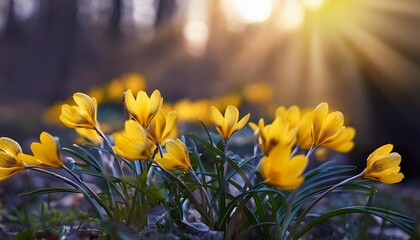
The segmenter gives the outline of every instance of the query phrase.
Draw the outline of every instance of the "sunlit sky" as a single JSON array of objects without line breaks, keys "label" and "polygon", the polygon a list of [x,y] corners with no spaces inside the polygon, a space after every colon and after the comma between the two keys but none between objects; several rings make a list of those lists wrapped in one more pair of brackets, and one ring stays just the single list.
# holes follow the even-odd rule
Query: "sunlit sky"
[{"label": "sunlit sky", "polygon": [[[177,12],[172,24],[179,29],[184,39],[186,51],[198,58],[205,56],[210,46],[216,44],[213,40],[229,34],[246,34],[243,38],[241,50],[232,60],[229,74],[244,74],[250,77],[261,78],[268,77],[258,75],[265,66],[259,66],[270,64],[275,71],[269,72],[276,88],[279,101],[311,104],[326,100],[335,102],[339,105],[350,105],[359,106],[356,112],[349,114],[369,116],[370,108],[365,104],[367,95],[362,76],[367,70],[374,71],[378,77],[374,84],[391,99],[395,96],[401,96],[420,104],[416,91],[420,69],[418,65],[420,53],[419,41],[420,37],[420,1],[416,0],[221,0],[217,1],[203,0],[176,0]],[[125,0],[124,7],[123,30],[131,34],[137,29],[141,36],[153,35],[156,10],[153,0]],[[112,0],[79,0],[79,19],[83,25],[95,24],[106,21],[109,17]],[[28,20],[38,10],[41,0],[14,0],[16,16],[23,21]],[[4,24],[6,17],[7,1],[0,1],[0,29]],[[245,68],[244,62],[254,61],[253,67]],[[296,96],[300,96],[300,102],[296,102]]]}]

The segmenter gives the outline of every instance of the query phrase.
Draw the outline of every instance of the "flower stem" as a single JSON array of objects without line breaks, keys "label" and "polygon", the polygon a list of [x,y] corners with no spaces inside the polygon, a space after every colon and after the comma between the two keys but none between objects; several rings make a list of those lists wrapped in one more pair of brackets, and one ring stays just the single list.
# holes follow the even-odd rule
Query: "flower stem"
[{"label": "flower stem", "polygon": [[311,146],[306,155],[306,158],[310,159],[309,158],[313,153],[315,151],[317,147],[315,145],[311,145]]},{"label": "flower stem", "polygon": [[333,186],[324,192],[320,195],[313,201],[312,201],[308,207],[306,207],[304,211],[300,215],[296,221],[287,239],[293,239],[294,234],[298,227],[305,217],[314,206],[329,193],[338,188],[348,183],[353,180],[363,176],[364,172],[362,170],[362,172],[352,177],[348,178]]},{"label": "flower stem", "polygon": [[55,177],[72,186],[76,189],[80,190],[85,197],[86,200],[90,203],[92,207],[100,218],[101,223],[103,223],[105,222],[105,218],[102,213],[100,209],[100,207],[97,202],[95,202],[86,190],[82,187],[76,183],[67,178],[57,174],[53,172],[48,171],[44,169],[33,167],[35,168],[29,168],[29,169],[47,174],[51,176]]},{"label": "flower stem", "polygon": [[86,189],[87,189],[96,201],[96,202],[100,204],[110,218],[113,218],[113,214],[110,210],[96,193],[96,192],[92,191],[94,190],[88,186],[85,182],[81,180],[79,176],[78,176],[66,166],[61,167],[66,171],[73,177]]},{"label": "flower stem", "polygon": [[203,186],[202,182],[200,180],[193,169],[191,168],[190,167],[189,171],[193,177],[194,179],[200,186],[201,197],[205,200],[205,204],[206,208],[207,209],[211,219],[213,219],[212,211],[210,207],[210,198]]},{"label": "flower stem", "polygon": [[[123,175],[124,175],[120,165],[115,159],[113,155],[110,156],[109,164],[112,170],[113,175],[116,177],[123,177]],[[95,129],[99,135],[103,138],[107,146],[111,152],[111,153],[115,155],[116,154],[113,147],[111,143],[104,133],[97,127]],[[122,189],[125,195],[128,195],[128,192],[126,184],[124,180],[122,179],[121,178]]]},{"label": "flower stem", "polygon": [[[224,139],[223,144],[224,142],[223,150],[223,154],[220,166],[219,167],[219,185],[220,191],[219,206],[220,204],[219,213],[219,219],[220,217],[221,219],[225,212],[226,206],[226,186],[225,181],[226,181],[227,161],[227,139]],[[221,231],[226,229],[226,224],[222,225],[219,225]]]},{"label": "flower stem", "polygon": [[282,239],[286,232],[288,227],[288,225],[287,225],[289,221],[288,219],[290,215],[291,211],[293,207],[293,203],[297,193],[297,189],[295,189],[292,193],[290,198],[286,206],[286,212],[280,228],[280,233],[278,237],[281,239]]},{"label": "flower stem", "polygon": [[203,209],[201,205],[195,197],[191,190],[190,189],[185,183],[172,173],[171,172],[167,170],[157,162],[153,160],[151,161],[158,166],[162,171],[170,177],[179,185],[184,189],[185,189],[189,197],[189,200],[193,203],[196,208],[196,209],[201,215],[208,224],[210,228],[213,224],[211,220],[204,209]]}]

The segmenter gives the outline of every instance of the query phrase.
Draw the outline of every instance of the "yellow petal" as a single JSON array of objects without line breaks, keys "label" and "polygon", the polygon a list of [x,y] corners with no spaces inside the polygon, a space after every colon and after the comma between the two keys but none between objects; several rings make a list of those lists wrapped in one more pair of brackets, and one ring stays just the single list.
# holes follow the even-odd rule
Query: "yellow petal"
[{"label": "yellow petal", "polygon": [[168,141],[166,145],[167,153],[171,154],[173,158],[178,159],[182,159],[187,157],[185,153],[186,147],[184,150],[183,146],[184,146],[182,142],[178,139],[177,139],[173,141]]},{"label": "yellow petal", "polygon": [[374,162],[372,168],[373,166],[374,171],[378,172],[394,167],[399,166],[401,161],[401,157],[398,153],[394,152],[393,153],[389,153],[389,154],[383,157],[378,159]]},{"label": "yellow petal", "polygon": [[298,177],[302,174],[306,167],[308,162],[308,160],[305,155],[299,155],[292,157],[288,162],[287,160],[287,165],[288,166],[284,167],[288,169],[287,174],[289,177],[294,178]]},{"label": "yellow petal", "polygon": [[393,145],[391,144],[387,144],[378,148],[373,152],[369,155],[368,160],[368,162],[373,160],[378,157],[384,156],[388,154],[392,151],[393,147]]},{"label": "yellow petal", "polygon": [[58,150],[58,147],[56,143],[51,135],[45,132],[42,132],[40,136],[40,143],[36,142],[32,143],[31,145],[31,149],[33,153],[35,158],[42,162],[41,166],[42,165],[50,167],[59,168],[63,166]]},{"label": "yellow petal", "polygon": [[163,97],[162,99],[161,94],[159,90],[154,90],[150,97],[150,113],[151,115],[155,115],[162,106],[163,102]]},{"label": "yellow petal", "polygon": [[81,136],[87,139],[92,143],[95,145],[99,145],[103,142],[103,138],[98,134],[96,130],[85,128],[75,128],[76,133]]},{"label": "yellow petal", "polygon": [[26,154],[22,153],[18,155],[18,157],[21,161],[27,165],[32,166],[38,166],[42,165],[42,161],[41,161],[37,158],[31,155]]},{"label": "yellow petal", "polygon": [[5,168],[9,168],[14,167],[18,165],[22,165],[21,164],[20,160],[19,162],[17,156],[12,156],[14,155],[7,154],[1,151],[0,152],[0,167]]},{"label": "yellow petal", "polygon": [[323,144],[331,142],[339,138],[343,132],[345,128],[344,125],[343,127],[344,121],[343,114],[340,112],[335,112],[328,114],[328,115],[322,128],[319,139],[315,139],[317,140],[316,145],[319,146]]},{"label": "yellow petal", "polygon": [[83,93],[78,92],[73,95],[73,98],[76,103],[81,109],[81,110],[86,111],[86,112],[90,118],[91,117],[93,118],[90,120],[94,121],[96,120],[97,108],[96,98],[92,98],[87,95]]},{"label": "yellow petal", "polygon": [[393,174],[382,176],[380,179],[380,181],[386,184],[392,184],[396,183],[401,182],[404,177],[405,176],[401,173],[395,173],[397,174]]},{"label": "yellow petal", "polygon": [[312,115],[312,133],[314,140],[315,141],[317,141],[320,137],[321,132],[322,134],[322,127],[324,123],[326,120],[328,113],[328,104],[324,102],[320,104],[313,110]]},{"label": "yellow petal", "polygon": [[0,181],[2,181],[24,170],[24,168],[23,167],[19,167],[5,168],[0,167]]},{"label": "yellow petal", "polygon": [[216,127],[216,128],[221,127],[224,125],[224,119],[222,115],[218,109],[216,107],[212,106],[211,106],[209,110],[209,117],[211,121]]},{"label": "yellow petal", "polygon": [[169,112],[167,117],[166,118],[166,125],[163,133],[162,140],[161,140],[164,145],[167,140],[172,138],[172,139],[177,137],[178,133],[178,130],[176,125],[177,121],[177,117],[176,112],[172,112]]},{"label": "yellow petal", "polygon": [[249,113],[243,117],[237,124],[237,130],[242,129],[248,121],[250,117],[250,113]]},{"label": "yellow petal", "polygon": [[228,131],[233,129],[235,125],[238,121],[239,116],[239,112],[237,108],[231,105],[228,105],[225,111],[225,126],[224,124],[225,130],[227,130]]},{"label": "yellow petal", "polygon": [[169,140],[166,145],[166,153],[164,153],[163,158],[157,158],[158,163],[160,163],[164,168],[168,170],[179,169],[183,169],[187,170],[191,167],[187,148],[186,147],[182,141],[178,139],[174,140]]},{"label": "yellow petal", "polygon": [[127,120],[125,123],[125,130],[126,134],[129,139],[140,139],[146,141],[147,137],[146,136],[146,132],[144,128],[137,122],[133,120]]},{"label": "yellow petal", "polygon": [[252,122],[250,122],[249,125],[252,130],[255,131],[259,129],[258,125]]},{"label": "yellow petal", "polygon": [[125,107],[129,114],[135,118],[137,119],[137,113],[138,109],[136,101],[134,98],[133,93],[132,95],[131,89],[128,89],[125,93],[125,98],[124,96]]},{"label": "yellow petal", "polygon": [[0,153],[3,152],[10,155],[15,156],[17,156],[17,154],[22,152],[22,150],[20,146],[17,142],[12,139],[5,137],[1,137],[0,140]]},{"label": "yellow petal", "polygon": [[350,151],[354,146],[355,145],[353,140],[355,136],[356,132],[354,128],[352,127],[345,127],[345,128],[342,134],[339,138],[332,142],[323,145],[323,146],[334,150],[340,152],[345,153]]}]

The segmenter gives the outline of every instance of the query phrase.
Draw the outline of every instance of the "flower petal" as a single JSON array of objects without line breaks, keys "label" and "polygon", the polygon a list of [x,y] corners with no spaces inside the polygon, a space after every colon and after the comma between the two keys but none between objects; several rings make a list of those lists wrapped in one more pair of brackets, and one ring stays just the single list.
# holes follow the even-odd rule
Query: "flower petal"
[{"label": "flower petal", "polygon": [[19,167],[5,168],[0,167],[0,181],[2,181],[24,170],[24,168],[23,167]]},{"label": "flower petal", "polygon": [[217,128],[224,126],[224,123],[225,121],[222,115],[218,109],[216,107],[212,106],[209,109],[209,117],[211,121],[216,127]]},{"label": "flower petal", "polygon": [[237,127],[237,130],[241,129],[245,126],[248,121],[250,117],[250,113],[249,113],[243,117],[237,124],[236,129]]},{"label": "flower petal", "polygon": [[20,146],[17,142],[12,139],[5,137],[1,137],[0,140],[0,151],[13,156],[17,156],[17,154],[22,152],[22,150]]},{"label": "flower petal", "polygon": [[228,105],[225,111],[225,126],[224,124],[225,130],[232,130],[237,122],[238,122],[239,116],[239,110],[235,107],[231,105]]},{"label": "flower petal", "polygon": [[126,110],[127,110],[130,115],[137,119],[138,118],[137,115],[138,108],[136,100],[135,100],[130,88],[125,93],[124,101]]},{"label": "flower petal", "polygon": [[391,144],[387,144],[378,148],[373,152],[370,154],[367,161],[369,162],[375,159],[376,158],[384,156],[388,154],[392,151],[393,147],[393,145]]}]

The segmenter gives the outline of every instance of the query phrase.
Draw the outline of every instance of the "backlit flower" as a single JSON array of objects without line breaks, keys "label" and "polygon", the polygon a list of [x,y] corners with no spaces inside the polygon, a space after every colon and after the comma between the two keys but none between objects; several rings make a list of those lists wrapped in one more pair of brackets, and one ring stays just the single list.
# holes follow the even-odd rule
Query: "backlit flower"
[{"label": "backlit flower", "polygon": [[166,145],[166,151],[163,155],[163,157],[158,156],[157,158],[156,156],[156,161],[163,167],[168,170],[172,170],[177,169],[187,170],[191,167],[190,162],[189,156],[187,148],[183,142],[179,139],[174,139],[176,140],[169,140]]},{"label": "backlit flower", "polygon": [[391,184],[400,182],[404,177],[404,176],[400,171],[401,156],[396,152],[391,152],[393,148],[393,144],[387,144],[381,147],[380,147],[370,154],[367,160],[367,165],[363,173],[363,177],[371,179],[382,182],[382,183]]},{"label": "backlit flower", "polygon": [[276,118],[271,124],[265,125],[264,121],[265,120],[261,118],[258,125],[260,138],[261,148],[262,152],[266,155],[270,155],[269,154],[273,147],[279,144],[288,145],[292,145],[295,137],[294,131],[289,129],[289,123],[285,121],[280,118]]},{"label": "backlit flower", "polygon": [[95,129],[98,127],[97,116],[97,104],[96,99],[85,94],[78,92],[73,95],[74,100],[78,106],[71,106],[65,103],[62,107],[62,111],[60,117],[61,122],[66,126],[72,128],[82,128]]},{"label": "backlit flower", "polygon": [[130,89],[125,92],[125,106],[128,112],[141,126],[146,127],[157,113],[162,106],[163,102],[163,99],[160,94],[159,90],[155,90],[151,95],[149,99],[145,91],[138,91],[136,98],[135,99]]},{"label": "backlit flower", "polygon": [[312,144],[312,132],[311,134],[312,125],[311,114],[309,113],[305,113],[307,114],[303,115],[299,123],[299,126],[297,130],[297,136],[296,145],[297,145],[302,149],[309,150]]},{"label": "backlit flower", "polygon": [[345,127],[343,126],[344,122],[344,118],[342,113],[338,111],[333,112],[329,114],[329,108],[327,103],[323,102],[316,107],[312,112],[312,141],[313,145],[317,147],[325,144],[330,143],[338,139],[344,131]]},{"label": "backlit flower", "polygon": [[297,155],[290,158],[291,150],[291,146],[286,145],[282,144],[276,144],[270,152],[268,156],[264,156],[261,161],[260,171],[263,176],[265,180],[268,184],[276,186],[283,189],[294,189],[300,186],[304,181],[304,177],[301,176],[308,162],[307,158],[303,155]]},{"label": "backlit flower", "polygon": [[57,168],[61,168],[63,165],[61,158],[60,158],[58,146],[53,137],[49,134],[43,131],[40,135],[40,142],[33,142],[30,147],[33,155],[24,154],[19,152],[18,156],[25,164],[31,166],[46,167]]},{"label": "backlit flower", "polygon": [[298,126],[301,119],[301,113],[299,107],[298,107],[294,105],[287,109],[283,106],[278,107],[275,112],[275,116],[276,118],[280,118],[289,123],[289,128],[292,129],[296,129]]},{"label": "backlit flower", "polygon": [[146,160],[150,158],[151,154],[151,146],[150,146],[146,131],[139,123],[133,120],[129,120],[125,122],[125,132],[115,134],[115,144],[114,149],[117,155],[121,156],[129,160]]},{"label": "backlit flower", "polygon": [[147,132],[148,136],[153,142],[153,143],[157,145],[158,143],[162,145],[164,145],[165,144],[167,140],[176,138],[178,131],[176,125],[177,116],[175,112],[170,112],[166,116],[161,109],[152,120],[147,128]]},{"label": "backlit flower", "polygon": [[354,144],[354,139],[356,132],[354,128],[352,127],[346,127],[343,132],[341,136],[338,137],[335,141],[328,143],[324,144],[323,147],[329,148],[335,151],[339,152],[344,153],[348,152],[353,149],[355,142]]},{"label": "backlit flower", "polygon": [[81,136],[81,137],[86,139],[90,142],[95,145],[99,145],[103,142],[103,138],[98,134],[96,130],[84,128],[75,128],[76,133]]},{"label": "backlit flower", "polygon": [[6,137],[1,137],[0,140],[0,182],[12,176],[25,169],[23,162],[18,157],[19,154],[22,153],[22,149],[18,143],[11,139]]},{"label": "backlit flower", "polygon": [[242,119],[238,121],[239,117],[239,112],[237,108],[232,105],[228,105],[225,111],[224,117],[219,110],[215,106],[211,106],[209,110],[209,117],[211,122],[215,125],[216,129],[221,136],[226,141],[231,137],[233,133],[243,128],[249,119],[250,115],[249,113],[242,118]]}]

